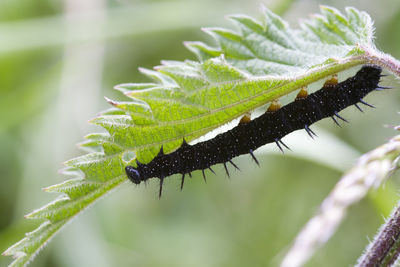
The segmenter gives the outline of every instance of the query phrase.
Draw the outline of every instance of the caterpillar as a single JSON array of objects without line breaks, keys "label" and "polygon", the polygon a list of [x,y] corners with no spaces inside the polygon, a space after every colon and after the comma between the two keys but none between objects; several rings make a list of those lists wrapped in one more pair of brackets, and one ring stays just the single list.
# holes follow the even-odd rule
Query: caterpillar
[{"label": "caterpillar", "polygon": [[151,178],[160,178],[159,197],[161,197],[164,178],[174,174],[182,174],[181,189],[183,188],[184,180],[187,173],[191,178],[191,171],[201,170],[205,180],[205,169],[209,169],[214,173],[211,166],[222,163],[228,176],[229,172],[227,166],[228,161],[234,168],[239,169],[232,159],[240,155],[249,153],[255,162],[260,165],[253,152],[258,148],[266,144],[275,142],[279,149],[283,152],[283,148],[290,148],[281,140],[285,135],[297,130],[304,129],[312,139],[316,135],[310,127],[314,123],[324,118],[331,117],[335,123],[339,125],[337,118],[346,122],[348,121],[337,113],[352,105],[361,111],[359,104],[375,107],[362,100],[366,95],[375,90],[382,90],[390,87],[379,86],[382,70],[379,66],[371,65],[364,65],[355,75],[338,84],[337,77],[327,80],[321,89],[309,95],[306,90],[302,89],[294,101],[282,107],[274,103],[268,108],[267,112],[251,121],[250,117],[245,115],[237,126],[230,130],[220,134],[212,139],[192,145],[190,145],[183,139],[182,145],[172,153],[164,154],[162,146],[157,156],[151,162],[144,164],[136,160],[137,167],[129,166],[125,167],[126,174],[133,183],[138,184]]}]

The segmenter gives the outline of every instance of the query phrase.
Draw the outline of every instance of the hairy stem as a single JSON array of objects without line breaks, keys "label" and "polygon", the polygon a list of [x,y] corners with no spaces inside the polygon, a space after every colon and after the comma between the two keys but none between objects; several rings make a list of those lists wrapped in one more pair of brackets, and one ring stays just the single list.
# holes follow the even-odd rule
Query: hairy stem
[{"label": "hairy stem", "polygon": [[386,69],[391,72],[398,77],[400,77],[400,61],[387,54],[380,52],[374,48],[369,47],[365,46],[361,46],[359,47],[365,51],[365,55],[363,57],[370,63],[378,65]]},{"label": "hairy stem", "polygon": [[[362,156],[351,170],[343,176],[329,195],[323,202],[318,212],[304,227],[298,235],[292,247],[285,256],[280,267],[299,267],[305,264],[312,256],[319,247],[326,243],[335,232],[338,227],[345,216],[349,207],[363,198],[364,198],[370,189],[379,187],[388,175],[393,172],[397,165],[397,159],[400,155],[400,136],[396,136],[383,145]],[[369,265],[359,265],[364,267]]]},{"label": "hairy stem", "polygon": [[366,252],[359,260],[357,266],[362,267],[370,267],[368,266],[381,267],[392,266],[398,258],[400,251],[400,201],[398,205],[394,210],[391,215],[389,219],[381,228],[379,232],[376,236],[374,241],[369,245]]}]

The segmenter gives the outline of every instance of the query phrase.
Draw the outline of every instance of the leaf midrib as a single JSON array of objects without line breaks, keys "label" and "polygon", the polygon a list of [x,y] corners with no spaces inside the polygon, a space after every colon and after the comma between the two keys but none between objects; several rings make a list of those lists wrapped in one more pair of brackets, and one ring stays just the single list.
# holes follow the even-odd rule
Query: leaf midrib
[{"label": "leaf midrib", "polygon": [[[283,91],[273,90],[276,97],[266,102],[260,102],[252,106],[251,111],[281,96],[285,95],[306,85],[310,84],[330,75],[337,73],[336,67],[341,71],[360,64],[366,63],[368,60],[361,55],[344,58],[341,63],[333,66],[324,67],[315,71],[309,72],[292,79],[293,80],[279,87],[285,86],[290,87],[290,91]],[[159,142],[148,143],[145,145],[141,145],[130,148],[125,148],[125,151],[130,151],[130,152],[167,143],[179,140],[182,140],[188,136],[192,135],[200,137],[202,133],[211,131],[233,120],[231,117],[221,122],[217,125],[213,125],[193,131],[188,132],[184,135],[178,135],[172,138],[163,140]],[[215,109],[213,113],[207,113],[183,120],[178,121],[174,125],[183,124],[188,122],[192,122],[201,118],[212,115],[227,109],[244,103],[266,94],[274,88],[271,88],[235,103],[216,109]],[[248,112],[250,110],[246,110],[236,115],[234,119]],[[158,126],[163,126],[163,124],[155,126],[145,126],[149,128],[158,128]],[[293,82],[298,84],[295,86],[288,86]],[[166,124],[170,125],[172,121],[164,124]],[[197,139],[195,138],[187,141],[191,141]],[[318,75],[313,76],[314,72]],[[308,80],[307,77],[311,77]]]}]

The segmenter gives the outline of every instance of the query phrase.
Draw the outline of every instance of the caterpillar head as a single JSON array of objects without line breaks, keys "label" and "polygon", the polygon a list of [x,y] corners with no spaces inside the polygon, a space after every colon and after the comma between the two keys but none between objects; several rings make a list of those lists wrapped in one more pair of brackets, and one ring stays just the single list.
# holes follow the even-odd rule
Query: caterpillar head
[{"label": "caterpillar head", "polygon": [[132,182],[136,184],[140,184],[142,180],[139,173],[134,167],[130,166],[126,166],[125,169],[125,171],[128,177]]}]

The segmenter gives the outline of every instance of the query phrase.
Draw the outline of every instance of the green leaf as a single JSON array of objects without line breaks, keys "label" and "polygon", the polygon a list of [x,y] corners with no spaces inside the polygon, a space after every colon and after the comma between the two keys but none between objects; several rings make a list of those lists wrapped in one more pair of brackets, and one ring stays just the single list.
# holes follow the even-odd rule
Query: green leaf
[{"label": "green leaf", "polygon": [[113,107],[91,121],[95,124],[101,126],[108,132],[88,135],[80,147],[89,153],[66,162],[67,168],[62,171],[70,179],[63,183],[46,188],[45,191],[61,193],[60,197],[51,203],[29,214],[27,218],[44,220],[41,226],[4,252],[4,255],[12,255],[15,259],[11,266],[25,266],[55,233],[72,218],[102,196],[126,180],[124,168],[127,164],[134,164],[136,158],[142,162],[150,162],[162,145],[165,153],[172,152],[181,145],[183,138],[191,141],[247,112],[251,111],[293,91],[330,75],[359,64],[370,63],[379,64],[379,54],[375,50],[373,44],[373,30],[371,18],[365,13],[352,8],[347,8],[344,14],[333,8],[323,6],[320,14],[301,22],[298,29],[293,29],[282,19],[265,8],[262,18],[258,20],[244,15],[236,15],[228,17],[237,27],[236,31],[219,28],[208,28],[203,30],[214,38],[217,43],[215,47],[199,42],[185,42],[186,47],[196,54],[199,61],[165,61],[154,70],[140,69],[142,73],[150,78],[153,82],[121,84],[115,87],[130,99],[126,101],[107,100]]}]

